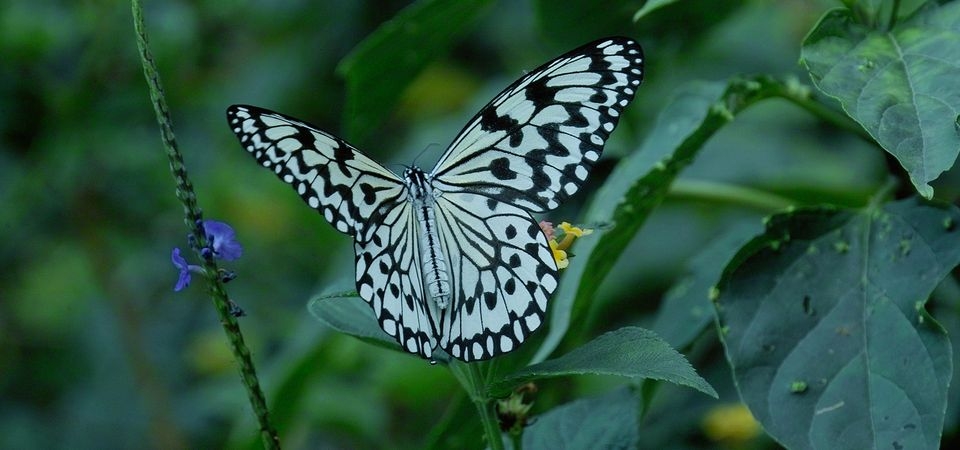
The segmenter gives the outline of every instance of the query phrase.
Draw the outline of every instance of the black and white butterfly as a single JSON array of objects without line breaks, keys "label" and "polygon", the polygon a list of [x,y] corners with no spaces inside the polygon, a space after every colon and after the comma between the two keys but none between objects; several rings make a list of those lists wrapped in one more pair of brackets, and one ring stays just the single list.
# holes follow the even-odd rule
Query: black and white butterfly
[{"label": "black and white butterfly", "polygon": [[643,78],[643,49],[632,39],[617,37],[598,40],[569,52],[528,73],[501,92],[466,125],[429,173],[411,166],[400,177],[344,141],[286,115],[251,106],[235,105],[227,109],[227,121],[243,146],[257,161],[294,187],[307,204],[323,215],[337,230],[353,237],[356,254],[356,286],[360,296],[371,305],[382,329],[408,351],[429,359],[436,346],[464,362],[489,358],[514,350],[543,323],[547,302],[558,285],[558,269],[547,240],[531,214],[553,210],[581,187]]}]

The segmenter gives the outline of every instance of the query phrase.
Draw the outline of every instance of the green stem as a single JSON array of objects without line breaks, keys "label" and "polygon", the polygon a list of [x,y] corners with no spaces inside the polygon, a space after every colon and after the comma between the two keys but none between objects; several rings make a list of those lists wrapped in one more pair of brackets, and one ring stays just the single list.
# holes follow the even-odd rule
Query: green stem
[{"label": "green stem", "polygon": [[748,207],[765,212],[771,213],[783,210],[794,204],[791,200],[773,194],[758,190],[734,185],[706,181],[688,180],[677,179],[670,187],[669,196],[674,198],[704,200],[716,203],[725,203]]},{"label": "green stem", "polygon": [[855,134],[869,143],[876,144],[875,139],[858,123],[842,112],[827,106],[812,95],[810,87],[793,81],[771,83],[773,88],[772,95],[786,100],[804,109],[823,121]]},{"label": "green stem", "polygon": [[511,433],[510,435],[513,448],[512,450],[522,450],[523,446],[522,445],[522,434],[515,434]]},{"label": "green stem", "polygon": [[[200,209],[173,132],[169,111],[166,104],[160,79],[148,42],[140,0],[131,0],[132,10],[139,52],[154,109],[161,131],[161,136],[168,158],[169,165],[176,183],[176,195],[183,205],[186,223],[199,249],[207,245]],[[231,313],[230,302],[219,275],[219,270],[215,259],[201,257],[209,292],[229,342],[231,350],[239,366],[241,378],[246,388],[250,402],[259,423],[261,436],[265,449],[280,449],[279,435],[270,423],[268,410],[265,397],[260,387],[250,352],[245,343],[236,318]]]},{"label": "green stem", "polygon": [[894,176],[890,175],[883,185],[870,197],[867,207],[868,210],[878,210],[891,198],[899,183],[898,179]]},{"label": "green stem", "polygon": [[457,361],[452,361],[449,367],[456,378],[467,392],[474,404],[480,417],[488,445],[491,450],[504,450],[502,435],[498,422],[493,410],[491,401],[486,392],[486,380],[479,366],[484,363],[464,363]]}]

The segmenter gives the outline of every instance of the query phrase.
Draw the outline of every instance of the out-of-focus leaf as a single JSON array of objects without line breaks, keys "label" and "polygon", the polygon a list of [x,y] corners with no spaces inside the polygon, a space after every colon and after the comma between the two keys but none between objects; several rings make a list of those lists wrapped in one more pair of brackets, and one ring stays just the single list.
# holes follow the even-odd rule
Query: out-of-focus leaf
[{"label": "out-of-focus leaf", "polygon": [[960,212],[955,207],[930,204],[913,198],[881,206],[872,206],[860,211],[843,211],[831,208],[808,208],[772,217],[765,234],[748,243],[724,272],[717,304],[724,345],[742,398],[770,435],[789,448],[937,448],[942,430],[947,388],[952,372],[950,344],[942,328],[924,310],[925,301],[938,282],[960,262]]},{"label": "out-of-focus leaf", "polygon": [[673,347],[681,349],[691,344],[696,337],[713,321],[714,316],[713,307],[709,299],[709,291],[719,280],[724,267],[743,245],[763,230],[759,220],[740,225],[730,229],[716,239],[699,254],[690,261],[687,275],[682,278],[665,294],[663,302],[659,309],[652,329]]},{"label": "out-of-focus leaf", "polygon": [[308,309],[315,317],[335,330],[348,334],[370,343],[397,351],[402,351],[402,349],[394,338],[385,333],[380,327],[375,316],[369,305],[358,296],[355,291],[347,291],[338,293],[322,295],[311,300],[308,305]]},{"label": "out-of-focus leaf", "polygon": [[566,1],[561,4],[545,0],[536,0],[534,4],[538,24],[541,30],[550,40],[571,48],[605,36],[618,35],[631,35],[634,28],[631,18],[634,12],[643,5],[643,0],[578,0]]},{"label": "out-of-focus leaf", "polygon": [[956,128],[960,104],[960,67],[956,63],[960,58],[960,3],[929,2],[910,17],[900,22],[891,30],[877,30],[858,23],[850,10],[836,9],[828,12],[806,38],[803,44],[801,56],[818,88],[839,100],[844,110],[859,123],[889,152],[896,157],[910,175],[911,180],[921,195],[931,199],[934,189],[928,184],[953,165],[960,150],[960,137]]},{"label": "out-of-focus leaf", "polygon": [[638,416],[639,400],[636,394],[628,387],[620,387],[600,396],[582,399],[557,407],[537,417],[535,422],[526,429],[523,435],[523,449],[564,449],[568,450],[585,449],[628,449],[636,447],[639,437]]},{"label": "out-of-focus leaf", "polygon": [[560,357],[529,366],[501,378],[490,385],[488,390],[492,396],[498,397],[506,395],[517,385],[533,380],[568,375],[597,374],[661,380],[694,388],[714,397],[718,396],[713,388],[695,372],[686,359],[653,332],[639,327],[626,327],[607,333]]},{"label": "out-of-focus leaf", "polygon": [[361,141],[387,117],[417,74],[431,62],[448,51],[459,35],[469,29],[468,25],[482,14],[492,0],[420,0],[402,11],[395,17],[382,25],[362,42],[340,64],[336,70],[346,79],[348,93],[345,115],[345,134],[352,140]]},{"label": "out-of-focus leaf", "polygon": [[651,12],[655,10],[676,2],[677,0],[647,0],[643,5],[633,16],[633,21],[639,21],[643,17]]}]

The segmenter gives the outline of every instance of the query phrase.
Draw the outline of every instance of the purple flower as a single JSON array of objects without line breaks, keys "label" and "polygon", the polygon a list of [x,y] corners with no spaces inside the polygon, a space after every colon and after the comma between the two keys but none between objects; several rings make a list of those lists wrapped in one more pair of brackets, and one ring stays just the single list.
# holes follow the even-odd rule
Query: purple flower
[{"label": "purple flower", "polygon": [[[207,247],[198,249],[202,257],[207,259],[214,258],[231,261],[239,258],[242,254],[243,248],[236,240],[235,231],[227,223],[211,220],[204,220],[202,224],[206,237]],[[179,271],[179,276],[174,290],[178,292],[188,286],[191,280],[191,273],[205,273],[201,266],[189,264],[182,255],[180,248],[174,248],[171,257],[173,264]],[[234,273],[222,270],[220,276],[223,282],[229,281],[236,277]],[[197,243],[191,234],[188,238],[191,248],[197,249]]]},{"label": "purple flower", "polygon": [[219,259],[230,261],[238,259],[242,254],[243,248],[236,240],[236,235],[234,230],[227,224],[223,222],[211,220],[205,220],[203,224],[209,248],[212,249],[212,256]]},{"label": "purple flower", "polygon": [[172,261],[174,265],[179,271],[179,277],[174,289],[176,293],[188,286],[191,280],[191,267],[181,255],[181,252],[179,248],[174,248],[172,252]]}]

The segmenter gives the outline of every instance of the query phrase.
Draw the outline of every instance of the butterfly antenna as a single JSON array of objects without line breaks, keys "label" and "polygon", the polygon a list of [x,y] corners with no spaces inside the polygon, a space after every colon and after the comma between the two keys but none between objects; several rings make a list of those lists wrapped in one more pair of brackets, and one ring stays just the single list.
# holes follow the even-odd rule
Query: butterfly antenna
[{"label": "butterfly antenna", "polygon": [[432,143],[430,144],[429,144],[420,151],[414,159],[413,164],[415,166],[419,166],[418,162],[421,157],[429,150],[433,147],[436,147],[440,145],[437,143]]}]

